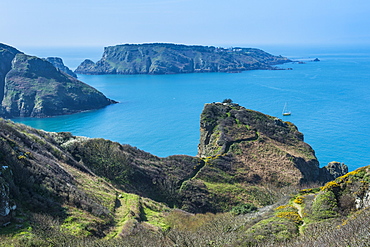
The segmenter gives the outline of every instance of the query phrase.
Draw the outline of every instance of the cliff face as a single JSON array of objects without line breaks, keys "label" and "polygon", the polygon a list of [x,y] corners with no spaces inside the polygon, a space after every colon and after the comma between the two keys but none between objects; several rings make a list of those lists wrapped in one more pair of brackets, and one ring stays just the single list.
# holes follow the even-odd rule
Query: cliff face
[{"label": "cliff face", "polygon": [[11,67],[11,62],[14,58],[16,54],[21,53],[21,52],[14,48],[0,43],[0,101],[3,99],[4,95],[5,75],[10,71]]},{"label": "cliff face", "polygon": [[203,46],[191,46],[171,44],[143,44],[139,45],[129,44],[106,47],[102,59],[95,64],[92,60],[86,60],[76,69],[75,73],[88,74],[166,74],[183,73],[206,72],[237,72],[255,69],[275,69],[270,65],[285,63],[291,61],[286,58],[279,56],[274,56],[258,49],[248,48],[236,48],[228,49]]},{"label": "cliff face", "polygon": [[74,113],[87,110],[98,109],[106,106],[115,102],[107,98],[100,92],[88,85],[62,72],[47,61],[36,57],[26,55],[22,53],[16,53],[14,49],[9,49],[9,51],[4,49],[3,53],[3,57],[0,57],[0,62],[3,68],[4,80],[0,83],[2,96],[0,116],[9,117],[43,117]]}]

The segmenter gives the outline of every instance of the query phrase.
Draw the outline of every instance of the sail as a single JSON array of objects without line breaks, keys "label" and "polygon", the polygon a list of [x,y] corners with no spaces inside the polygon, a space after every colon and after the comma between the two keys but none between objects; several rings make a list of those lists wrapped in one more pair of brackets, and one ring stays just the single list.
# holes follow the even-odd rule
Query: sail
[{"label": "sail", "polygon": [[291,115],[291,113],[288,109],[287,107],[287,103],[285,103],[282,114],[284,115],[282,116],[287,116]]}]

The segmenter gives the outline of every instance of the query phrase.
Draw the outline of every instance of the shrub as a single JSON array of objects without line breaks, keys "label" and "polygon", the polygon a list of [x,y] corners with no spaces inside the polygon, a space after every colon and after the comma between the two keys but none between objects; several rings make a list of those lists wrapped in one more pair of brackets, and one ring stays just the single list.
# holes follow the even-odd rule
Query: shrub
[{"label": "shrub", "polygon": [[303,223],[302,220],[302,219],[298,213],[299,212],[280,212],[275,215],[280,218],[284,218],[294,222],[294,223],[299,224]]},{"label": "shrub", "polygon": [[294,200],[293,202],[297,204],[303,204],[304,202],[304,197],[302,196],[297,196]]},{"label": "shrub", "polygon": [[230,212],[235,215],[246,214],[257,210],[257,207],[253,204],[249,203],[245,203],[247,204],[244,204],[233,207],[231,211]]},{"label": "shrub", "polygon": [[326,191],[328,192],[318,194],[315,199],[312,206],[312,215],[314,219],[319,220],[331,218],[336,217],[338,214],[338,207],[336,198],[334,192],[330,191]]}]

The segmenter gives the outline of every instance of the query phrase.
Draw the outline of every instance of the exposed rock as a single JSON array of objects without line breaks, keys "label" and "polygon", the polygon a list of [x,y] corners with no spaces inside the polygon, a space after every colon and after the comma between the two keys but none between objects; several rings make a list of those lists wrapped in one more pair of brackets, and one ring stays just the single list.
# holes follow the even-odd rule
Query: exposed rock
[{"label": "exposed rock", "polygon": [[58,69],[63,72],[75,78],[77,78],[77,75],[71,70],[66,66],[64,64],[62,59],[58,57],[49,57],[45,59],[52,64]]},{"label": "exposed rock", "polygon": [[237,72],[255,69],[277,69],[271,65],[286,63],[291,61],[289,59],[279,56],[274,56],[258,49],[250,48],[232,48],[228,49],[204,46],[191,46],[172,44],[154,43],[156,44],[129,44],[106,47],[102,58],[96,64],[90,60],[85,60],[75,71],[76,73],[87,74],[166,74],[183,73],[206,72]]},{"label": "exposed rock", "polygon": [[0,226],[10,221],[11,217],[10,213],[12,209],[10,200],[9,195],[9,185],[0,175]]},{"label": "exposed rock", "polygon": [[333,161],[333,162],[328,163],[328,165],[322,168],[321,171],[321,177],[322,177],[324,181],[329,181],[333,180],[338,177],[345,175],[347,172],[348,174],[348,167],[343,163]]},{"label": "exposed rock", "polygon": [[369,187],[366,192],[364,192],[362,196],[355,199],[356,209],[362,209],[370,207],[370,187]]},{"label": "exposed rock", "polygon": [[[0,55],[1,73],[5,76],[4,80],[0,81],[1,103],[0,116],[7,117],[45,117],[72,113],[101,108],[116,102],[105,97],[103,94],[92,87],[62,72],[47,61],[33,56],[29,56],[19,52],[13,48],[2,45],[3,49]],[[59,61],[59,65],[64,64],[58,59],[54,59],[55,63]]]}]

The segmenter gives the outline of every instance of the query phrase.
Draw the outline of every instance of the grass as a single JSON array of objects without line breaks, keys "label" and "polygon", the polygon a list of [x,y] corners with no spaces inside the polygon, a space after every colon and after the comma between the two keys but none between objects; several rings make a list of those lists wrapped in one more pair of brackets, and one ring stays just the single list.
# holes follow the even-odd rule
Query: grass
[{"label": "grass", "polygon": [[64,168],[70,172],[78,182],[78,187],[91,197],[111,211],[114,211],[116,198],[117,190],[108,183],[103,179],[99,177],[95,177],[85,173],[80,172],[78,169],[66,165]]},{"label": "grass", "polygon": [[112,238],[118,236],[121,232],[126,223],[130,220],[136,219],[134,218],[136,217],[140,217],[140,204],[139,200],[140,198],[139,196],[134,194],[123,193],[119,195],[118,200],[119,201],[118,205],[119,205],[115,210],[115,218],[114,227],[106,237],[107,239]]},{"label": "grass", "polygon": [[61,226],[61,229],[68,232],[70,234],[74,236],[80,237],[84,237],[91,236],[93,231],[96,231],[96,227],[100,224],[104,224],[103,220],[83,210],[77,209],[78,208],[67,207],[68,209],[68,216],[63,222]]},{"label": "grass", "polygon": [[267,192],[264,188],[256,186],[246,186],[242,184],[238,183],[231,184],[227,183],[223,183],[205,182],[207,188],[212,195],[214,199],[221,208],[223,212],[227,212],[231,210],[234,206],[242,205],[247,203],[251,203],[257,206],[263,206],[268,205],[272,203],[272,195]]}]

